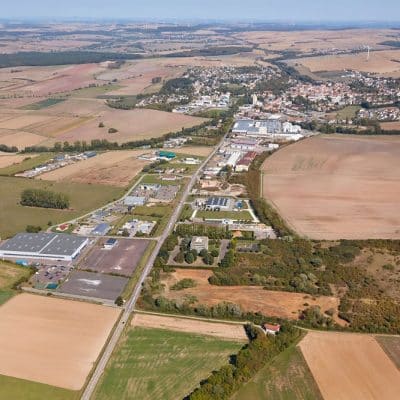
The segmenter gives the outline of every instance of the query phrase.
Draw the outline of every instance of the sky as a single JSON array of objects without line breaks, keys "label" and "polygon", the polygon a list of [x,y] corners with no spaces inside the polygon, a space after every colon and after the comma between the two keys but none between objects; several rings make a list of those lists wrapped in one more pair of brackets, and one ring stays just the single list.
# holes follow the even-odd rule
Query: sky
[{"label": "sky", "polygon": [[0,0],[0,19],[70,18],[107,19],[129,19],[134,20],[141,19],[164,20],[168,19],[187,20],[248,20],[298,22],[350,21],[400,22],[400,0],[247,0],[68,0],[64,1],[44,0],[16,0],[12,1]]}]

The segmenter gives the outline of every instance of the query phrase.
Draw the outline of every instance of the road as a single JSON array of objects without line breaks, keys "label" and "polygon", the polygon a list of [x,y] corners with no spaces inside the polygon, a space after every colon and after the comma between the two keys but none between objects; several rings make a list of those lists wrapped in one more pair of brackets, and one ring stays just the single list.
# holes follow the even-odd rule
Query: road
[{"label": "road", "polygon": [[122,334],[126,324],[132,312],[134,311],[135,305],[140,294],[143,283],[150,272],[163,243],[172,231],[183,209],[185,203],[201,171],[222,145],[227,136],[225,136],[204,161],[196,172],[191,178],[182,195],[180,200],[171,217],[163,233],[159,238],[157,244],[147,262],[136,286],[130,298],[125,304],[123,313],[109,341],[106,346],[96,367],[81,397],[82,400],[90,400],[112,354]]}]

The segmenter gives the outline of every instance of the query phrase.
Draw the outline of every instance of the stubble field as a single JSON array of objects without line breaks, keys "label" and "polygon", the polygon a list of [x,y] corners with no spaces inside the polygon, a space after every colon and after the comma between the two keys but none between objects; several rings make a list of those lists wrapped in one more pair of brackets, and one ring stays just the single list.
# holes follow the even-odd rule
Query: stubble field
[{"label": "stubble field", "polygon": [[113,151],[100,154],[95,157],[40,175],[37,179],[44,180],[62,182],[72,182],[86,184],[99,184],[121,187],[125,187],[132,181],[148,162],[137,158],[139,155],[143,154],[143,150],[132,150],[130,151]]},{"label": "stubble field", "polygon": [[309,332],[299,345],[321,392],[324,400],[360,400],[373,399],[392,400],[397,398],[400,391],[400,372],[372,336],[355,334],[316,332]]},{"label": "stubble field", "polygon": [[22,294],[10,300],[0,308],[0,374],[47,384],[73,390],[81,389],[109,334],[118,317],[119,310],[91,304],[64,300],[26,294]]},{"label": "stubble field", "polygon": [[289,146],[279,151],[266,160],[263,167],[263,196],[275,206],[280,213],[299,234],[315,239],[326,239],[330,240],[343,239],[400,239],[400,218],[398,212],[398,200],[400,196],[400,169],[396,168],[400,154],[400,140],[396,137],[372,137],[331,135],[314,137]]}]

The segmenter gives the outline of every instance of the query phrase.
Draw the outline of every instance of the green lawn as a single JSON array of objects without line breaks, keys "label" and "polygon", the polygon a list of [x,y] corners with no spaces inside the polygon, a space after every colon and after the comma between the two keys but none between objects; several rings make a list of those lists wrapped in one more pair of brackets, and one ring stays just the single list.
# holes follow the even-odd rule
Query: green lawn
[{"label": "green lawn", "polygon": [[204,336],[154,329],[136,328],[129,331],[114,353],[111,360],[94,396],[96,400],[114,400],[130,399],[151,400],[155,399],[170,400],[182,399],[196,387],[202,379],[207,378],[212,371],[219,368],[227,363],[230,355],[237,353],[243,344],[216,339]]},{"label": "green lawn", "polygon": [[0,305],[4,303],[9,299],[16,293],[13,289],[13,285],[17,282],[24,278],[28,279],[32,272],[29,268],[18,266],[10,262],[0,261]]},{"label": "green lawn", "polygon": [[[0,185],[2,194],[0,204],[0,235],[2,238],[9,237],[20,231],[24,231],[27,225],[40,225],[43,229],[46,228],[49,221],[54,224],[69,220],[98,208],[107,203],[122,196],[124,189],[103,185],[93,185],[70,183],[65,182],[61,183],[50,182],[12,177],[0,177]],[[57,210],[40,208],[26,207],[20,205],[20,196],[22,191],[27,188],[40,188],[67,194],[71,202],[69,210]]]},{"label": "green lawn", "polygon": [[351,119],[355,118],[358,112],[361,108],[360,106],[348,106],[338,111],[337,114],[337,119],[341,120],[345,120],[347,118],[351,120]]},{"label": "green lawn", "polygon": [[0,399],[19,400],[42,400],[46,399],[57,400],[78,400],[79,398],[80,392],[72,391],[39,383],[29,381],[6,376],[0,375]]},{"label": "green lawn", "polygon": [[223,219],[244,220],[253,220],[251,214],[247,211],[205,211],[201,210],[196,213],[196,218],[213,219]]},{"label": "green lawn", "polygon": [[9,167],[0,168],[0,175],[12,176],[19,173],[32,169],[48,161],[54,157],[54,153],[43,153],[39,155],[32,154],[34,155],[26,154],[26,159],[19,163],[8,166]]},{"label": "green lawn", "polygon": [[34,103],[23,106],[21,109],[28,110],[40,110],[57,104],[66,100],[65,98],[49,98],[44,100]]},{"label": "green lawn", "polygon": [[322,397],[300,350],[295,346],[291,346],[277,357],[273,362],[265,367],[248,383],[236,393],[232,400],[295,400],[322,400]]}]

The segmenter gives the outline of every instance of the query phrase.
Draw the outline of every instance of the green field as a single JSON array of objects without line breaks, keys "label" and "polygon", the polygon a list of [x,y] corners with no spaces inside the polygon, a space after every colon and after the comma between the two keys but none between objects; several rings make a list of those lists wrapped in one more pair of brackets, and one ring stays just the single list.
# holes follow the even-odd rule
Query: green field
[{"label": "green field", "polygon": [[358,112],[361,108],[360,106],[348,106],[338,111],[337,114],[336,118],[340,120],[344,120],[348,119],[350,120],[356,117],[356,116]]},{"label": "green field", "polygon": [[42,400],[46,399],[57,400],[78,400],[80,392],[76,392],[39,383],[29,381],[6,376],[0,375],[0,399],[21,400]]},{"label": "green field", "polygon": [[19,173],[32,169],[48,161],[54,157],[54,153],[43,153],[39,155],[32,154],[34,155],[27,154],[25,159],[22,162],[8,166],[9,167],[0,168],[0,175],[7,176],[12,176]]},{"label": "green field", "polygon": [[248,211],[205,211],[201,210],[196,213],[196,218],[211,219],[222,219],[245,220],[250,220],[252,221],[253,219],[251,215]]},{"label": "green field", "polygon": [[28,279],[32,272],[29,268],[18,266],[10,262],[0,261],[0,305],[4,303],[16,293],[13,289],[14,284],[22,279]]},{"label": "green field", "polygon": [[295,346],[291,346],[277,357],[273,362],[265,367],[248,383],[236,393],[232,400],[295,400],[322,400],[322,397],[300,350]]},{"label": "green field", "polygon": [[127,399],[154,400],[152,399],[173,400],[182,399],[196,387],[202,379],[207,378],[212,371],[227,363],[230,355],[237,353],[243,344],[216,339],[204,336],[154,329],[136,328],[129,331],[114,353],[93,398],[97,400]]},{"label": "green field", "polygon": [[[66,182],[60,183],[42,181],[11,177],[0,177],[0,185],[2,194],[0,205],[0,236],[3,238],[11,236],[20,231],[24,231],[27,225],[41,226],[43,229],[47,227],[48,221],[54,224],[70,220],[98,208],[107,203],[122,196],[124,189],[103,185],[91,185],[70,183]],[[66,210],[60,210],[26,207],[20,205],[20,196],[22,191],[28,188],[39,188],[67,194],[70,199],[70,209]]]},{"label": "green field", "polygon": [[22,107],[21,108],[21,109],[28,110],[40,110],[57,104],[66,100],[65,98],[50,98],[31,104],[26,105]]},{"label": "green field", "polygon": [[101,96],[111,91],[117,90],[121,88],[121,86],[114,84],[107,84],[109,85],[98,86],[85,88],[74,90],[70,92],[72,97],[83,98],[97,98],[95,97]]}]

